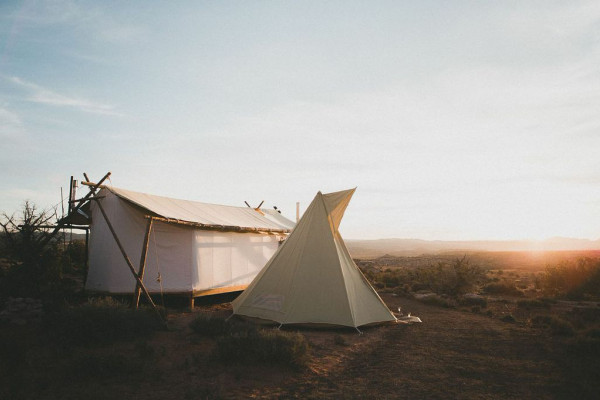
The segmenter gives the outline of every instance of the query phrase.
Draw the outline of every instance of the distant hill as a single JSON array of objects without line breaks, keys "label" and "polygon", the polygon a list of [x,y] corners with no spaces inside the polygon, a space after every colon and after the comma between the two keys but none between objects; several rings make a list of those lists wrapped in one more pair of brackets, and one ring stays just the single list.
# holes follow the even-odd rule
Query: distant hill
[{"label": "distant hill", "polygon": [[414,256],[424,254],[432,254],[453,251],[551,251],[574,250],[600,250],[600,239],[595,241],[584,239],[562,238],[557,237],[540,241],[528,240],[500,241],[431,241],[416,239],[389,239],[367,240],[344,240],[352,257],[376,257],[386,254],[400,256]]}]

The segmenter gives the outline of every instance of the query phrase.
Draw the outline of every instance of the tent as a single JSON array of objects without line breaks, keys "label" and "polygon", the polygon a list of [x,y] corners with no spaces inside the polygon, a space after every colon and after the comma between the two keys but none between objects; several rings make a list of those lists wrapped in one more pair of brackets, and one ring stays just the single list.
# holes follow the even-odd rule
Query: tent
[{"label": "tent", "polygon": [[232,302],[234,314],[274,321],[283,324],[327,324],[354,327],[386,321],[395,321],[395,318],[353,261],[337,229],[355,189],[327,194],[318,193],[288,238],[243,293]]},{"label": "tent", "polygon": [[[136,282],[96,202],[99,201],[132,263],[137,266],[142,254],[142,248],[147,243],[144,284],[150,293],[166,293],[196,296],[242,290],[247,286],[275,252],[279,245],[295,225],[276,211],[202,203],[193,201],[175,199],[104,186],[90,205],[91,217],[89,251],[89,268],[86,284],[87,291],[117,294],[132,294],[136,287]],[[150,216],[154,221],[147,241],[145,237]]]}]

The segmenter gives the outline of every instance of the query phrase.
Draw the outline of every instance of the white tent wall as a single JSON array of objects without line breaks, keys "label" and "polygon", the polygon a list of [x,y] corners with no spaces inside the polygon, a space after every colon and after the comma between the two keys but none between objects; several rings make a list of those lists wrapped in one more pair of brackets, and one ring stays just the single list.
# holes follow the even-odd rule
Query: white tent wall
[{"label": "white tent wall", "polygon": [[[241,290],[248,285],[276,251],[279,243],[278,235],[271,234],[226,232],[196,229],[192,227],[154,221],[149,241],[144,278],[144,283],[150,292],[198,294],[215,289]],[[97,205],[91,203],[92,221],[90,232],[89,253],[89,270],[85,290],[118,294],[134,293],[135,281]],[[99,195],[100,199],[109,219],[134,267],[138,270],[147,223],[145,216],[148,212],[142,208],[134,205],[116,195],[110,190],[103,189]],[[162,289],[157,279],[160,271]]]},{"label": "white tent wall", "polygon": [[261,270],[278,248],[279,242],[276,235],[270,235],[251,233],[241,233],[195,230],[193,240],[193,264],[196,265],[193,286],[195,292],[217,288],[247,286]]},{"label": "white tent wall", "polygon": [[[164,292],[192,292],[192,241],[193,229],[183,229],[174,225],[154,222],[148,249],[144,280],[145,285],[150,292],[160,292],[161,288],[157,278],[160,271]],[[92,222],[90,231],[89,254],[89,270],[86,286],[86,290],[113,293],[134,293],[135,281],[98,207],[92,203]],[[101,200],[108,217],[134,267],[138,269],[147,222],[145,213],[107,190],[102,190],[100,196],[105,196]]]}]

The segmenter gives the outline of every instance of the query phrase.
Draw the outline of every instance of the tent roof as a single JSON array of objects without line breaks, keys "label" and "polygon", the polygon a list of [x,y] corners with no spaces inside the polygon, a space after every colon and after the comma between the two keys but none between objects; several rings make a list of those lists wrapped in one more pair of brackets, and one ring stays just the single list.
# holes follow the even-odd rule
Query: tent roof
[{"label": "tent roof", "polygon": [[295,225],[292,221],[284,217],[275,210],[261,210],[262,213],[248,207],[240,207],[212,204],[153,195],[103,185],[103,190],[108,190],[123,199],[147,210],[152,213],[175,222],[180,221],[195,224],[200,227],[209,227],[238,228],[250,230],[262,230],[282,233],[291,231]]}]

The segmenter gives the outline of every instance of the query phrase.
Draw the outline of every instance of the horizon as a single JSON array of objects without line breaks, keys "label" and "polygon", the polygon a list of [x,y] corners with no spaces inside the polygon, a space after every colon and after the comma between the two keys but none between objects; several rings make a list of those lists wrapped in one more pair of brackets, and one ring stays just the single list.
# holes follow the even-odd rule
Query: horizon
[{"label": "horizon", "polygon": [[329,192],[358,187],[339,230],[344,237],[363,239],[410,237],[431,241],[541,240],[554,237],[599,240],[600,200],[600,134],[600,71],[600,3],[589,0],[569,2],[521,2],[514,4],[428,1],[416,3],[342,1],[294,3],[202,2],[154,3],[142,9],[131,3],[61,0],[13,0],[0,3],[0,136],[4,151],[0,166],[0,212],[14,213],[27,198],[43,209],[57,203],[72,174],[79,180],[83,171],[96,181],[109,170],[115,186],[157,195],[230,205],[257,204],[264,200],[293,219],[297,200],[303,212],[318,191]]}]

